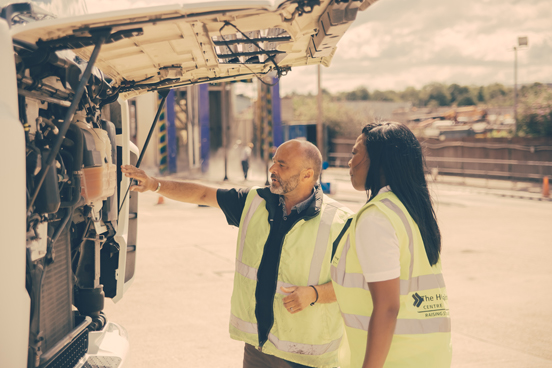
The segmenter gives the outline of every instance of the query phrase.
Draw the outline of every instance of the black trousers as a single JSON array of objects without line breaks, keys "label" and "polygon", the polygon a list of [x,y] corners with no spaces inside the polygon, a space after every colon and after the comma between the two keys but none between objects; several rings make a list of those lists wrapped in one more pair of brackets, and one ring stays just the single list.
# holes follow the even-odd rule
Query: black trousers
[{"label": "black trousers", "polygon": [[244,178],[247,179],[247,177],[249,166],[249,161],[241,161],[242,165],[242,167],[244,174]]}]

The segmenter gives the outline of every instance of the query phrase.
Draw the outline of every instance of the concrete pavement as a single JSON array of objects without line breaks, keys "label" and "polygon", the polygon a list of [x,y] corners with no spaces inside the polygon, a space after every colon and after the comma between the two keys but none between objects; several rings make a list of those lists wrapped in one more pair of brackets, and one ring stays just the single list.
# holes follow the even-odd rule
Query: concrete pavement
[{"label": "concrete pavement", "polygon": [[[449,297],[453,327],[453,367],[472,368],[529,368],[552,367],[552,294],[549,289],[552,284],[552,203],[516,198],[505,198],[491,193],[477,192],[463,186],[438,184],[431,187],[443,237],[442,261]],[[152,192],[140,195],[138,256],[135,282],[123,300],[116,305],[108,301],[106,309],[107,317],[127,327],[131,342],[131,359],[129,367],[241,367],[243,344],[229,339],[228,324],[233,275],[237,229],[227,225],[221,210],[165,200],[164,205],[156,205],[158,196]],[[334,197],[357,211],[365,200],[364,194],[351,190],[347,182],[334,177],[337,189]],[[256,177],[245,183],[236,171],[227,183],[211,178],[210,185],[219,186],[264,185],[264,177]]]}]

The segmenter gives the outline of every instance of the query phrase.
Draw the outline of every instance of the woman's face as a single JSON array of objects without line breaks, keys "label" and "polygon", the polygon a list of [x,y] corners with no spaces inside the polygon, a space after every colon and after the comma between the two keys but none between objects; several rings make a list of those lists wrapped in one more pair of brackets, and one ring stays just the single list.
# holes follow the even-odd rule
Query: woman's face
[{"label": "woman's face", "polygon": [[365,184],[370,164],[370,161],[366,147],[364,144],[364,136],[362,133],[357,139],[353,148],[352,153],[352,157],[348,164],[350,170],[351,182],[354,188],[359,191],[366,191]]}]

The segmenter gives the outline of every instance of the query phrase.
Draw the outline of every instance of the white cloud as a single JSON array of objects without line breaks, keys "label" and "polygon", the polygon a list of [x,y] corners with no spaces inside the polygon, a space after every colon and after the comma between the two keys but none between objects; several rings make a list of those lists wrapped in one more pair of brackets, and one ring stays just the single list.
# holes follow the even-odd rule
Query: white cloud
[{"label": "white cloud", "polygon": [[[552,17],[552,7],[549,0],[520,1],[488,0],[443,1],[439,0],[381,0],[358,16],[353,26],[344,36],[338,45],[338,49],[330,68],[324,68],[323,87],[332,90],[350,90],[363,84],[370,89],[400,89],[410,86],[420,87],[434,81],[448,83],[473,84],[477,85],[495,83],[513,85],[514,48],[518,36],[528,36],[530,46],[518,52],[518,83],[552,82],[552,29],[549,22]],[[292,79],[282,81],[285,91],[300,90],[302,85],[311,92],[315,91],[314,84],[294,75]]]}]

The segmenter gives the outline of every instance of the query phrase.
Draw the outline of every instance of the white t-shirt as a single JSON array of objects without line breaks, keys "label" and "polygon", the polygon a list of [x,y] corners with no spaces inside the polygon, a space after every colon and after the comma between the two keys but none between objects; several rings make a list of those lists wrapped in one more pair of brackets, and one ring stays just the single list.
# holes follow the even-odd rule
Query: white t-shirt
[{"label": "white t-shirt", "polygon": [[251,149],[249,146],[245,146],[243,150],[242,149],[241,157],[241,161],[248,161],[250,158],[252,150]]},{"label": "white t-shirt", "polygon": [[[367,282],[376,282],[394,279],[400,276],[400,252],[398,238],[392,225],[388,218],[376,206],[372,206],[363,212],[358,221],[355,234],[356,238],[356,245],[359,261],[365,278]],[[379,194],[389,191],[391,187],[387,186],[380,189]]]}]

